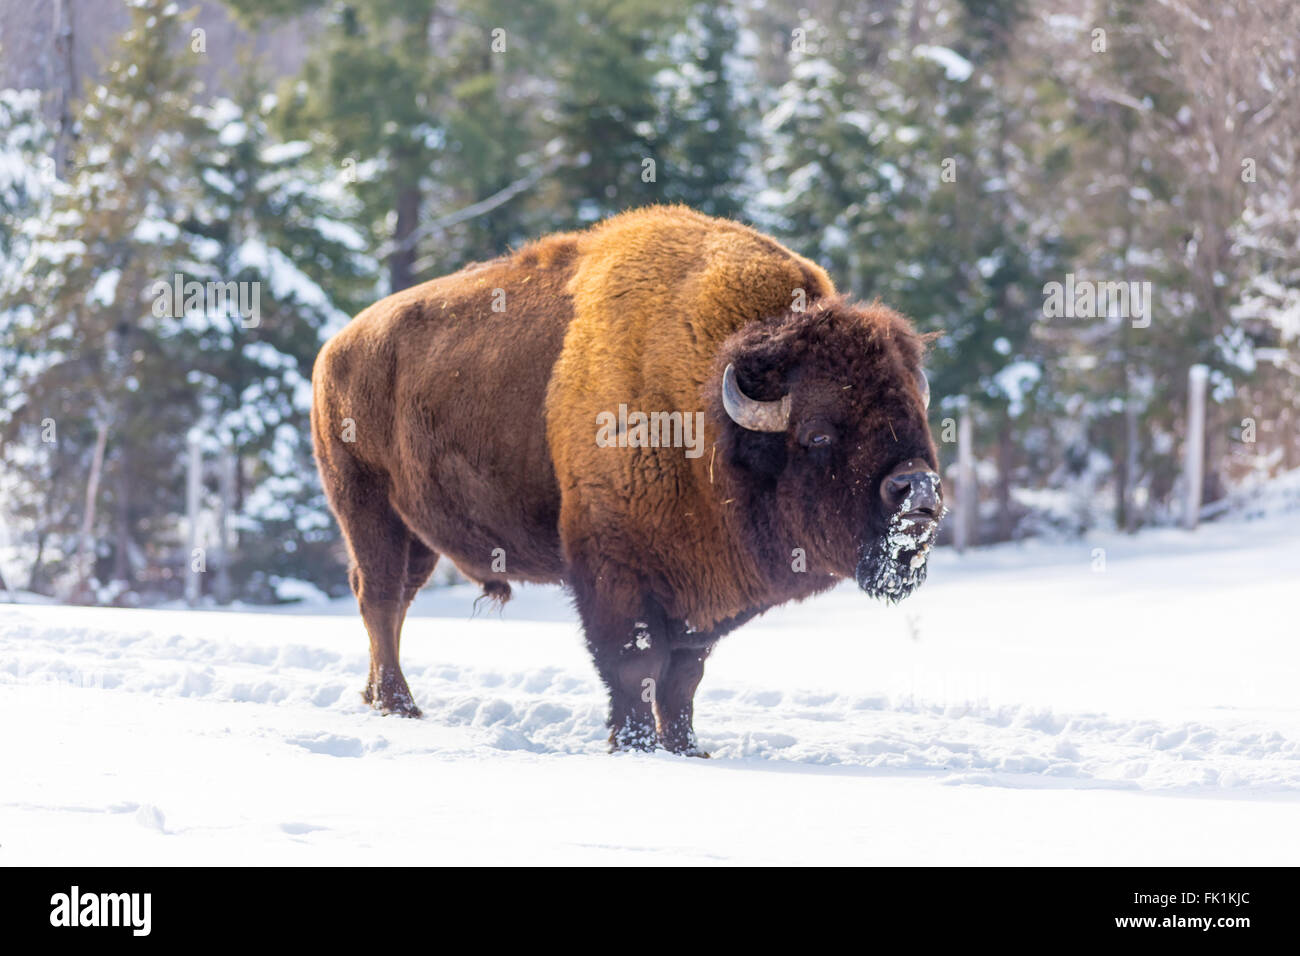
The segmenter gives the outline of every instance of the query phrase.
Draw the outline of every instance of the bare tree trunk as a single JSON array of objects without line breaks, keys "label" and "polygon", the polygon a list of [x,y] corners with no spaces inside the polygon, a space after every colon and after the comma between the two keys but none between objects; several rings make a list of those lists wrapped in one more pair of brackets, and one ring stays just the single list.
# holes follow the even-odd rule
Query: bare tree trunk
[{"label": "bare tree trunk", "polygon": [[221,448],[219,470],[218,565],[214,591],[217,602],[222,605],[230,604],[232,597],[231,565],[234,553],[234,533],[232,521],[234,510],[237,458],[232,447],[227,443]]},{"label": "bare tree trunk", "polygon": [[[423,165],[418,159],[418,148],[398,149],[393,157],[393,174],[395,178],[395,221],[391,252],[388,258],[391,292],[397,292],[414,284],[416,269],[419,218],[422,201],[420,182]],[[435,55],[430,41],[439,31],[439,20],[443,14],[431,3],[422,17],[408,23],[398,41],[411,56]]]},{"label": "bare tree trunk", "polygon": [[206,570],[206,555],[200,552],[199,522],[202,490],[202,450],[197,434],[191,433],[188,440],[187,479],[188,553],[186,559],[185,600],[191,608],[197,605],[201,591],[201,583],[198,575]]},{"label": "bare tree trunk", "polygon": [[1011,494],[1014,446],[1010,419],[1004,419],[998,431],[998,485],[996,493],[998,506],[998,539],[1002,541],[1011,540],[1013,525]]},{"label": "bare tree trunk", "polygon": [[129,493],[130,481],[126,469],[122,468],[119,472],[116,484],[117,507],[116,512],[116,541],[114,553],[113,581],[122,583],[124,592],[130,589],[130,527],[129,514],[130,508]]},{"label": "bare tree trunk", "polygon": [[1126,440],[1125,475],[1124,523],[1122,528],[1130,534],[1136,533],[1139,522],[1138,507],[1135,494],[1138,470],[1139,444],[1138,411],[1131,384],[1129,381],[1125,405]]},{"label": "bare tree trunk", "polygon": [[391,292],[397,292],[414,284],[414,263],[416,256],[414,234],[417,227],[421,200],[421,195],[418,185],[401,184],[398,189],[393,251],[389,260]]},{"label": "bare tree trunk", "polygon": [[[1134,486],[1137,480],[1137,412],[1134,382],[1134,338],[1132,325],[1127,316],[1120,316],[1119,340],[1123,363],[1121,370],[1124,401],[1123,437],[1122,441],[1123,457],[1117,460],[1116,517],[1116,529],[1133,531],[1136,527]],[[1123,240],[1118,262],[1120,273],[1127,279],[1131,279],[1132,257],[1136,224],[1132,204],[1127,201],[1127,189],[1122,203],[1123,217]],[[1122,121],[1118,126],[1123,134],[1123,168],[1132,168],[1135,144],[1133,132],[1125,132]]]},{"label": "bare tree trunk", "polygon": [[28,578],[28,589],[35,593],[43,593],[42,589],[44,585],[44,549],[48,536],[48,531],[43,529],[37,532],[36,541],[37,549]]},{"label": "bare tree trunk", "polygon": [[[1290,471],[1300,466],[1300,441],[1292,440],[1284,444],[1284,471]],[[1284,435],[1291,435],[1300,437],[1300,430],[1297,426],[1296,416],[1287,411],[1280,415],[1278,433]]]},{"label": "bare tree trunk", "polygon": [[53,34],[56,58],[62,73],[60,82],[56,90],[56,140],[54,146],[54,154],[56,173],[59,178],[66,179],[69,158],[72,146],[73,115],[72,104],[78,92],[78,84],[75,63],[73,12],[70,0],[55,0],[53,9],[54,23]]},{"label": "bare tree trunk", "polygon": [[1203,489],[1205,458],[1205,433],[1206,415],[1205,402],[1208,368],[1204,365],[1194,365],[1189,370],[1187,429],[1184,451],[1184,504],[1183,527],[1194,530],[1198,525],[1201,506],[1203,502]]},{"label": "bare tree trunk", "polygon": [[974,467],[972,411],[965,395],[960,397],[958,431],[956,522],[954,528],[954,543],[958,552],[963,552],[967,547],[975,544],[978,532],[978,492],[976,484]]},{"label": "bare tree trunk", "polygon": [[100,417],[96,426],[96,440],[86,492],[85,507],[77,555],[78,578],[73,600],[81,601],[88,597],[90,575],[93,569],[95,550],[92,538],[96,515],[97,500],[108,433],[107,417]]},{"label": "bare tree trunk", "polygon": [[907,40],[909,49],[913,48],[919,44],[921,39],[920,19],[924,5],[924,0],[913,0],[909,14],[907,30]]}]

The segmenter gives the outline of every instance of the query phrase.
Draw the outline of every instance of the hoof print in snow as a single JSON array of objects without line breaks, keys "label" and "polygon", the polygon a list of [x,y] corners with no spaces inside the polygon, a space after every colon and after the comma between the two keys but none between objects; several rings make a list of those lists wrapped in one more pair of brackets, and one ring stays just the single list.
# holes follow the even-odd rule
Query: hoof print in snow
[{"label": "hoof print in snow", "polygon": [[150,804],[143,804],[135,811],[135,821],[143,827],[165,833],[165,814],[157,807]]}]

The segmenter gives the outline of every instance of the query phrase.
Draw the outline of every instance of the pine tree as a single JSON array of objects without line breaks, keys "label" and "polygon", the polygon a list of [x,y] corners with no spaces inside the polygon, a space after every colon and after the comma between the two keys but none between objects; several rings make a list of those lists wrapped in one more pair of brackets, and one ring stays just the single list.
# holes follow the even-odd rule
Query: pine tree
[{"label": "pine tree", "polygon": [[878,295],[895,261],[890,250],[896,247],[896,225],[889,213],[895,193],[901,188],[897,169],[887,158],[888,141],[898,127],[898,92],[884,67],[888,38],[883,31],[866,31],[865,3],[835,3],[827,21],[805,20],[786,35],[789,76],[762,120],[763,132],[774,144],[762,167],[766,187],[758,198],[760,219],[801,252],[828,268],[844,291],[862,297]]},{"label": "pine tree", "polygon": [[994,448],[999,471],[995,534],[1008,537],[1015,527],[1010,484],[1017,464],[1015,419],[1021,423],[1045,361],[1033,334],[1042,303],[1027,291],[1039,288],[1059,255],[1051,240],[1033,233],[1014,195],[1034,165],[1011,145],[1020,125],[1032,122],[999,95],[1012,46],[1008,39],[1023,15],[1018,2],[977,6],[972,13],[945,3],[942,17],[926,19],[921,3],[883,15],[875,3],[847,1],[824,6],[824,21],[800,21],[791,55],[790,77],[763,123],[777,144],[765,167],[767,220],[798,249],[828,267],[844,289],[863,299],[879,298],[914,318],[921,329],[940,333],[930,354],[935,433],[952,434],[942,426],[964,395],[983,424],[980,445]]},{"label": "pine tree", "polygon": [[[54,584],[82,599],[129,600],[132,589],[154,597],[175,595],[190,571],[179,532],[183,513],[187,433],[200,429],[211,461],[229,448],[238,461],[238,521],[242,534],[235,584],[245,597],[273,598],[276,577],[305,576],[327,587],[342,587],[336,532],[314,477],[308,424],[311,366],[323,340],[375,294],[377,264],[365,254],[366,239],[349,221],[358,211],[340,182],[340,170],[305,142],[280,142],[266,120],[274,99],[256,95],[251,73],[240,102],[203,100],[184,37],[184,18],[164,2],[141,2],[104,83],[90,91],[78,119],[80,133],[70,181],[56,189],[50,214],[34,228],[29,256],[0,304],[6,319],[0,353],[13,402],[1,423],[7,459],[30,486],[47,486],[37,527],[38,584]],[[217,475],[208,469],[205,507],[216,498]]]},{"label": "pine tree", "polygon": [[[523,240],[517,203],[459,219],[458,211],[510,189],[548,159],[536,146],[529,116],[535,106],[522,70],[534,68],[547,20],[544,10],[493,0],[435,3],[431,0],[369,0],[333,10],[299,78],[283,84],[275,125],[283,136],[311,141],[351,172],[352,190],[361,202],[373,246],[388,263],[388,292],[455,268],[472,259],[498,254],[506,244]],[[232,0],[232,6],[251,24],[268,15],[296,15],[322,6],[321,0],[285,0],[268,8],[258,0]]]},{"label": "pine tree", "polygon": [[10,571],[6,580],[12,586],[39,589],[46,585],[39,572],[45,545],[58,521],[49,521],[55,484],[49,469],[49,456],[28,441],[16,440],[22,427],[14,418],[23,402],[22,381],[12,373],[17,367],[16,348],[22,343],[15,327],[20,314],[28,308],[9,293],[20,281],[29,254],[36,225],[48,221],[57,184],[52,153],[55,136],[42,119],[40,94],[34,90],[1,90],[0,95],[0,300],[16,303],[12,308],[0,305],[0,369],[7,373],[0,376],[0,483],[0,546],[0,566]]},{"label": "pine tree", "polygon": [[234,310],[197,312],[186,319],[196,329],[191,378],[201,395],[214,460],[227,450],[238,459],[238,544],[233,586],[246,599],[273,600],[276,577],[303,577],[327,589],[340,590],[345,584],[335,553],[338,538],[313,470],[309,422],[311,367],[322,344],[361,304],[375,296],[376,263],[365,254],[365,238],[348,219],[358,211],[327,159],[313,157],[313,145],[308,141],[280,142],[270,128],[275,98],[257,96],[254,76],[250,72],[239,102],[221,98],[205,111],[214,148],[193,173],[206,189],[197,217],[184,226],[194,237],[196,278],[258,289],[259,314],[255,324]]},{"label": "pine tree", "polygon": [[[932,388],[943,397],[934,405],[934,426],[955,415],[958,396],[966,400],[977,425],[977,443],[996,470],[990,527],[980,532],[983,539],[1005,539],[1015,532],[1018,516],[1012,494],[1017,472],[1029,457],[1021,451],[1048,360],[1035,334],[1043,315],[1038,292],[1058,261],[1059,251],[1049,237],[1036,232],[1023,202],[1040,165],[1020,145],[1023,128],[1032,124],[1031,106],[1010,97],[1014,36],[1025,15],[1019,0],[962,5],[936,24],[907,23],[905,54],[892,61],[902,93],[903,134],[891,140],[892,161],[901,172],[903,187],[893,214],[903,223],[901,246],[892,252],[904,265],[890,286],[890,296],[924,328],[941,333],[931,354]],[[952,429],[937,428],[937,434],[951,436]],[[956,450],[945,441],[945,453]]]},{"label": "pine tree", "polygon": [[746,147],[747,127],[756,120],[752,95],[740,84],[747,67],[736,55],[740,26],[735,10],[725,4],[703,3],[692,8],[684,30],[671,39],[668,54],[674,65],[658,72],[655,83],[660,91],[660,116],[656,124],[664,166],[660,178],[663,202],[681,202],[709,215],[738,217],[744,208],[746,163],[753,159]]},{"label": "pine tree", "polygon": [[557,213],[555,226],[569,228],[587,224],[627,208],[665,200],[665,186],[672,177],[660,168],[672,161],[660,126],[655,76],[669,64],[668,40],[684,26],[687,9],[683,0],[603,0],[582,4],[550,0],[554,18],[548,31],[548,97],[554,100],[543,135],[558,140],[568,161],[557,169],[552,182],[542,195]]},{"label": "pine tree", "polygon": [[[0,305],[9,316],[4,353],[19,401],[6,420],[6,438],[27,450],[20,467],[42,469],[53,482],[49,514],[61,517],[49,555],[69,577],[64,584],[77,599],[92,599],[97,560],[110,550],[110,538],[124,554],[137,523],[159,519],[168,512],[178,456],[168,436],[183,433],[194,413],[179,334],[153,318],[148,297],[161,261],[182,259],[187,251],[176,222],[188,216],[197,196],[195,185],[178,174],[178,158],[203,148],[202,123],[193,114],[199,87],[187,70],[185,46],[178,40],[184,17],[162,0],[141,0],[133,5],[131,25],[107,67],[104,84],[92,87],[79,117],[80,137],[73,151],[70,180],[55,195],[52,213],[35,237],[23,270]],[[152,487],[141,488],[138,475],[148,474]],[[41,442],[52,426],[57,442]]]}]

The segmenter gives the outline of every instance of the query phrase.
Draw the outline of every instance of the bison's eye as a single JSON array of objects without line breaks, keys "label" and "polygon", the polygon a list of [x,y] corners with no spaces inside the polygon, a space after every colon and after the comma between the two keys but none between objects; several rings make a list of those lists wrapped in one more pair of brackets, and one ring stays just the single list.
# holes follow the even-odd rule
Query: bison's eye
[{"label": "bison's eye", "polygon": [[835,432],[831,427],[825,424],[814,424],[807,427],[801,432],[799,440],[806,448],[829,448],[835,441]]}]

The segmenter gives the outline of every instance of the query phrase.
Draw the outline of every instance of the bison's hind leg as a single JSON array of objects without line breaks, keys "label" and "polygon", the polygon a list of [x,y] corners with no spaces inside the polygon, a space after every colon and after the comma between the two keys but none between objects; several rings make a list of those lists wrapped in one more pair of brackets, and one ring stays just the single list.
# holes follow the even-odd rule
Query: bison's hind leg
[{"label": "bison's hind leg", "polygon": [[334,485],[331,499],[352,559],[349,577],[370,642],[370,669],[362,695],[364,700],[380,712],[418,718],[420,714],[399,665],[400,634],[407,608],[434,568],[439,555],[416,538],[389,504],[382,481],[358,468],[349,468],[348,480]]},{"label": "bison's hind leg", "polygon": [[[402,527],[402,538],[385,535],[383,539],[392,549],[375,547],[378,542],[372,541],[360,549],[354,548],[354,565],[351,571],[351,578],[371,644],[370,672],[362,696],[367,703],[383,713],[411,717],[421,717],[400,667],[399,658],[401,628],[410,605],[433,571],[439,556]],[[401,575],[397,577],[398,555],[402,569]]]},{"label": "bison's hind leg", "polygon": [[[402,596],[394,611],[392,603],[386,598],[375,599],[372,594],[363,600],[365,574],[361,574],[361,588],[357,593],[366,627],[371,636],[371,664],[367,683],[362,693],[363,700],[382,713],[417,718],[422,714],[414,701],[399,665],[400,637],[407,610],[420,590],[428,580],[439,558],[438,554],[409,533],[405,542],[405,571],[402,581]],[[388,637],[377,644],[375,638],[376,633],[367,614],[368,604],[378,617],[379,633]]]},{"label": "bison's hind leg", "polygon": [[408,552],[404,599],[404,611],[409,608],[415,597],[428,581],[439,559],[439,554],[427,546],[416,537],[411,536],[408,543]]}]

